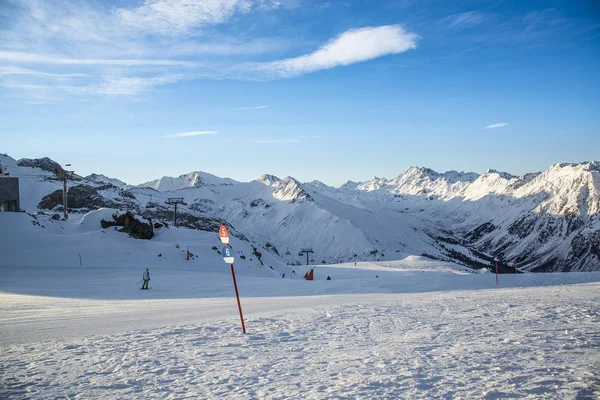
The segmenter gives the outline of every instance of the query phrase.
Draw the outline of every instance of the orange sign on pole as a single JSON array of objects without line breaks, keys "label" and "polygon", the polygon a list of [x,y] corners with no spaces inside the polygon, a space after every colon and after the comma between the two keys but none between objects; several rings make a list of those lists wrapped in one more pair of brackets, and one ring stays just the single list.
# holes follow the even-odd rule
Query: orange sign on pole
[{"label": "orange sign on pole", "polygon": [[229,233],[227,228],[223,223],[220,227],[219,232],[219,237],[222,243],[226,245],[229,244]]}]

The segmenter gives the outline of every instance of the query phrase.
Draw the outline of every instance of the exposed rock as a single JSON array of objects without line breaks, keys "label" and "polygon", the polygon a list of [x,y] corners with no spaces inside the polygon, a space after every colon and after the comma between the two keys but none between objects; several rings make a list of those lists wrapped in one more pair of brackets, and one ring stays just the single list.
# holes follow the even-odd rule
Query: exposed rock
[{"label": "exposed rock", "polygon": [[188,206],[189,209],[200,212],[201,213],[207,213],[212,211],[213,209],[212,205],[214,205],[214,201],[207,199],[195,199],[193,203]]},{"label": "exposed rock", "polygon": [[590,271],[597,270],[598,266],[600,263],[600,230],[597,231],[577,234],[573,239],[571,243],[571,250],[567,258],[567,264],[575,264],[572,270],[579,271]]},{"label": "exposed rock", "polygon": [[[178,210],[177,217],[177,225],[181,227],[186,227],[191,229],[195,229],[212,232],[217,232],[222,222],[222,221],[216,218],[198,216]],[[165,208],[160,207],[155,209],[147,209],[141,212],[142,216],[145,218],[149,218],[165,221],[174,221],[174,212]]]},{"label": "exposed rock", "polygon": [[[69,209],[95,210],[101,208],[136,208],[136,204],[128,200],[118,201],[104,197],[99,191],[107,189],[114,186],[109,185],[109,187],[103,186],[95,188],[88,185],[81,184],[72,187],[68,189],[68,205]],[[37,208],[53,210],[58,205],[63,205],[63,190],[59,189],[42,198]]]},{"label": "exposed rock", "polygon": [[22,167],[26,167],[37,168],[59,175],[66,173],[66,172],[61,166],[61,165],[47,157],[43,157],[45,158],[31,159],[24,158],[17,161],[17,165]]},{"label": "exposed rock", "polygon": [[128,233],[129,233],[131,237],[138,239],[151,239],[154,235],[153,226],[151,222],[140,221],[134,214],[128,211],[124,214],[113,214],[113,221],[109,221],[101,220],[101,225],[103,229],[114,226],[120,226],[123,228],[118,231]]},{"label": "exposed rock", "polygon": [[51,218],[53,220],[60,220],[61,217],[60,214],[53,214]]},{"label": "exposed rock", "polygon": [[265,201],[262,199],[254,199],[250,204],[251,207],[257,207],[265,204]]},{"label": "exposed rock", "polygon": [[487,222],[483,224],[482,224],[470,232],[466,235],[465,234],[466,239],[472,242],[474,242],[478,240],[486,234],[491,232],[498,228],[491,222]]},{"label": "exposed rock", "polygon": [[63,190],[56,190],[50,194],[43,197],[38,206],[39,209],[46,209],[50,210],[54,209],[58,205],[63,205]]}]

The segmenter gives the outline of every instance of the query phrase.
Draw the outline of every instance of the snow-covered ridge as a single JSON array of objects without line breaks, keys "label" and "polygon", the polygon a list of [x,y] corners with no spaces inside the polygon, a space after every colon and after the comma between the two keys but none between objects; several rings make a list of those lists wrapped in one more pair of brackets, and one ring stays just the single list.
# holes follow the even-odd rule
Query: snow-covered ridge
[{"label": "snow-covered ridge", "polygon": [[280,181],[281,183],[281,179],[276,176],[267,174],[264,174],[254,181],[259,182],[267,186],[276,186]]},{"label": "snow-covered ridge", "polygon": [[470,172],[466,173],[453,170],[443,173],[439,173],[429,168],[423,167],[409,167],[404,172],[393,179],[375,177],[369,181],[361,182],[355,182],[349,181],[340,188],[342,190],[355,190],[368,192],[372,192],[384,190],[394,194],[423,195],[432,193],[441,196],[449,197],[456,194],[478,178],[478,174]]},{"label": "snow-covered ridge", "polygon": [[277,183],[275,191],[273,193],[273,197],[279,200],[284,201],[299,202],[308,201],[312,201],[311,196],[306,192],[302,186],[302,184],[292,177],[288,177],[283,180]]},{"label": "snow-covered ridge", "polygon": [[96,183],[106,184],[110,184],[115,186],[119,188],[126,186],[126,183],[121,181],[121,180],[114,178],[110,178],[102,174],[99,174],[93,173],[83,178],[85,179]]},{"label": "snow-covered ridge", "polygon": [[[526,174],[519,177],[491,170],[481,175],[454,171],[439,173],[428,168],[412,167],[393,179],[375,178],[366,182],[349,182],[338,189],[317,181],[302,183],[292,177],[282,180],[272,175],[264,175],[254,181],[242,183],[197,171],[174,178],[166,177],[138,186],[113,187],[116,182],[102,175],[93,174],[69,185],[69,207],[80,212],[106,207],[130,210],[137,214],[172,224],[173,208],[165,203],[169,197],[183,197],[185,203],[178,208],[180,224],[192,229],[211,230],[225,221],[259,248],[268,241],[280,250],[279,257],[292,264],[305,263],[297,255],[300,247],[314,248],[318,261],[335,262],[370,260],[388,261],[419,255],[481,267],[495,257],[517,262],[523,268],[549,271],[600,269],[600,190],[600,162],[593,161],[574,164],[555,164],[543,172]],[[11,175],[21,178],[21,207],[32,212],[39,210],[58,212],[62,206],[62,182],[46,180],[54,174],[38,167],[20,166],[10,157],[0,155],[0,162],[11,170]],[[282,257],[288,249],[292,257]]]},{"label": "snow-covered ridge", "polygon": [[178,190],[188,188],[198,188],[204,186],[215,186],[232,185],[238,182],[228,178],[220,178],[214,175],[207,173],[198,171],[194,171],[189,173],[181,175],[177,177],[167,177],[167,176],[135,186],[140,188],[149,187],[161,192]]}]

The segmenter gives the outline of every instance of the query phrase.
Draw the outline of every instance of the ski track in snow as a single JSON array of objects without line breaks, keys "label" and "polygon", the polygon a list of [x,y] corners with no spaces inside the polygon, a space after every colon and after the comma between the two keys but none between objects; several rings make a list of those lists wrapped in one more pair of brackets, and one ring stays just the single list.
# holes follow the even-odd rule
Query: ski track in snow
[{"label": "ski track in snow", "polygon": [[[280,309],[245,316],[248,335],[242,335],[236,315],[179,325],[39,342],[0,345],[0,397],[13,399],[96,398],[196,399],[200,398],[269,399],[301,398],[306,399],[413,399],[417,398],[552,399],[594,399],[600,397],[600,283],[578,285],[386,295],[356,295],[357,301],[321,302],[318,297],[297,297],[304,308],[289,309],[285,304]],[[65,313],[75,315],[79,304],[76,299],[65,299]],[[152,319],[154,302],[149,305],[145,315]],[[91,314],[82,316],[82,324],[95,316]],[[45,298],[26,297],[34,303]],[[163,304],[177,300],[162,300]]]}]

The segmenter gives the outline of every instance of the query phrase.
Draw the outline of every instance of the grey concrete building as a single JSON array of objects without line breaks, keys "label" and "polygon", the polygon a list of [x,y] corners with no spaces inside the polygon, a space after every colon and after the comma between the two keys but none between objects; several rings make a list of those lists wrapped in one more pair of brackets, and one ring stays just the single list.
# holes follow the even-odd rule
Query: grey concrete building
[{"label": "grey concrete building", "polygon": [[19,186],[19,178],[0,177],[0,212],[20,212]]}]

